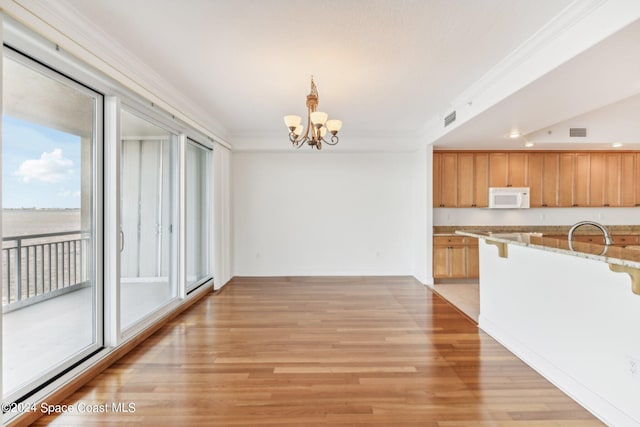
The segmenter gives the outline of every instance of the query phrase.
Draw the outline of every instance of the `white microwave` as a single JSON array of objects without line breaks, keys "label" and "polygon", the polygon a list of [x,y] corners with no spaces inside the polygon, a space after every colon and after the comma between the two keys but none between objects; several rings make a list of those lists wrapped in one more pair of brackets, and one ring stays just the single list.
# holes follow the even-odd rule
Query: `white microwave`
[{"label": "white microwave", "polygon": [[530,208],[529,187],[489,187],[489,208],[516,209]]}]

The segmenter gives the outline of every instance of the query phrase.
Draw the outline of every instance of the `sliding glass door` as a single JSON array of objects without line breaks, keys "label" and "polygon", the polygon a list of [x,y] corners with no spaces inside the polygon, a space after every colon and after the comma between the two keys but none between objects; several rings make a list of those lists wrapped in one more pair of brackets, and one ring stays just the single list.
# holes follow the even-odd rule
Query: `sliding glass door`
[{"label": "sliding glass door", "polygon": [[121,246],[120,307],[122,330],[126,330],[177,297],[176,214],[177,206],[176,193],[177,136],[133,112],[122,109],[121,118]]},{"label": "sliding glass door", "polygon": [[186,252],[185,256],[186,262],[186,280],[187,292],[195,288],[212,277],[210,258],[210,225],[211,221],[209,209],[211,199],[210,186],[211,181],[209,167],[211,160],[211,150],[189,139],[187,143],[186,174]]},{"label": "sliding glass door", "polygon": [[3,402],[11,402],[48,380],[102,346],[102,257],[100,237],[102,233],[101,177],[102,99],[101,95],[5,47],[3,60],[2,171],[2,350]]}]

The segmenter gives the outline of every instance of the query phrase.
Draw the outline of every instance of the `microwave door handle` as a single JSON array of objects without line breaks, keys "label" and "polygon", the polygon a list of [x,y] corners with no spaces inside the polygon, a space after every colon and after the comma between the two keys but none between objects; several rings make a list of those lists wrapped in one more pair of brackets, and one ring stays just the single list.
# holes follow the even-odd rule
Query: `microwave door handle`
[{"label": "microwave door handle", "polygon": [[517,196],[517,207],[521,207],[522,205],[522,193],[518,193]]}]

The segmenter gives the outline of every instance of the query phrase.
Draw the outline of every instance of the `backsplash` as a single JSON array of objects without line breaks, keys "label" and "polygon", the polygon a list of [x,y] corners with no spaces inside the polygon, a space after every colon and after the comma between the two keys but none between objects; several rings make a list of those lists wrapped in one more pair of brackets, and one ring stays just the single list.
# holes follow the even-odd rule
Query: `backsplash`
[{"label": "backsplash", "polygon": [[433,208],[433,226],[440,226],[507,226],[511,229],[517,226],[541,226],[570,226],[575,223],[584,220],[595,221],[608,226],[617,225],[640,225],[640,207],[616,208],[582,208],[575,207],[571,208],[547,208],[513,209],[461,208]]}]

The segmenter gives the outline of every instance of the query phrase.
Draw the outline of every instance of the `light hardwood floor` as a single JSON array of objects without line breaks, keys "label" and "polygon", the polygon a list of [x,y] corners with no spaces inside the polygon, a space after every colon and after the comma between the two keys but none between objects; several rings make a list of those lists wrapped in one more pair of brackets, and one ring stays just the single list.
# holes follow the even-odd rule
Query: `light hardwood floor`
[{"label": "light hardwood floor", "polygon": [[475,326],[473,322],[412,278],[368,278],[236,278],[217,295],[207,296],[70,397],[65,403],[80,405],[118,402],[135,403],[135,413],[90,414],[76,412],[40,418],[35,425],[121,426],[126,425],[185,426],[272,425],[276,426],[357,425],[443,427],[472,426],[593,426],[603,424]]}]

